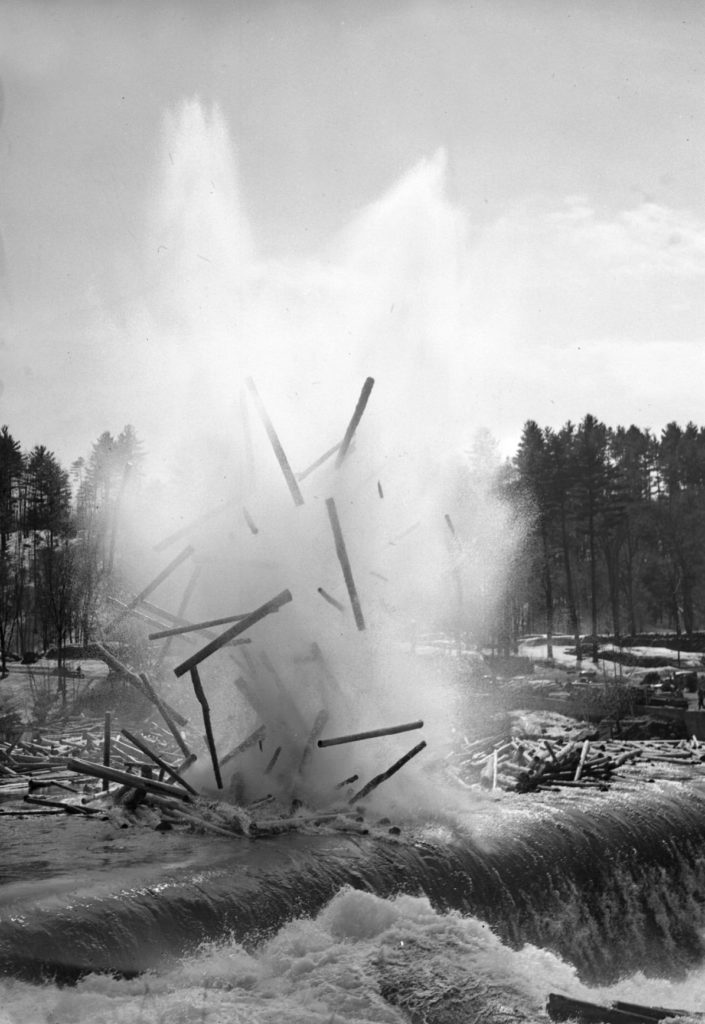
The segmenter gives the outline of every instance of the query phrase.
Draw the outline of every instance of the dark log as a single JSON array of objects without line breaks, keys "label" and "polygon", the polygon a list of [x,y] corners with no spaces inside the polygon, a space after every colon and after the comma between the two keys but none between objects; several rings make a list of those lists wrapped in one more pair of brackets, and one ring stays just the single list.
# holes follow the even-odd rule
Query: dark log
[{"label": "dark log", "polygon": [[358,630],[363,632],[366,627],[345,544],[334,499],[329,497],[326,502],[330,522],[334,537],[336,552],[343,574]]},{"label": "dark log", "polygon": [[[190,632],[203,631],[209,627],[223,625],[242,620],[247,613],[233,615],[216,619],[208,620],[193,624],[181,626],[176,626],[149,634],[147,639],[154,640],[183,635]],[[249,640],[240,640],[239,643],[249,643]]]},{"label": "dark log", "polygon": [[[104,728],[103,759],[104,766],[110,767],[111,745],[111,715],[109,711],[105,711]],[[109,780],[103,778],[102,783],[102,790],[107,791],[109,787]]]},{"label": "dark log", "polygon": [[196,697],[201,706],[207,742],[213,766],[217,786],[218,790],[223,788],[222,780],[220,772],[210,716],[210,709],[205,695],[197,668],[195,666],[190,669],[192,683]]},{"label": "dark log", "polygon": [[374,378],[368,377],[364,383],[354,411],[340,446],[335,465],[336,469],[340,467],[346,456],[351,442],[358,425],[367,405],[374,383]]},{"label": "dark log", "polygon": [[318,740],[318,747],[327,747],[366,739],[395,734],[418,729],[423,727],[423,719],[409,723],[376,729],[358,733]]},{"label": "dark log", "polygon": [[317,592],[331,605],[341,612],[345,612],[345,608],[343,604],[333,597],[326,591],[322,587],[318,587]]},{"label": "dark log", "polygon": [[260,725],[252,732],[237,746],[220,759],[220,766],[222,767],[248,749],[264,738],[266,734],[266,725]]},{"label": "dark log", "polygon": [[[123,728],[122,733],[138,750],[147,756],[173,779],[187,790],[191,795],[198,796],[197,791],[187,782],[183,779],[176,769],[173,768],[151,749],[144,740]],[[108,780],[104,780],[103,784],[105,789]]]},{"label": "dark log", "polygon": [[394,775],[407,763],[415,756],[423,750],[427,745],[425,741],[421,741],[418,745],[413,748],[384,772],[375,777],[348,800],[350,805],[362,799],[368,795],[382,783]]},{"label": "dark log", "polygon": [[297,474],[297,479],[300,483],[313,472],[322,465],[334,454],[340,449],[341,443],[339,442],[329,449],[305,470]]},{"label": "dark log", "polygon": [[190,545],[185,548],[141,591],[128,603],[127,607],[111,622],[107,628],[111,630],[115,628],[126,616],[128,612],[135,608],[180,566],[185,561],[194,553],[194,548]]},{"label": "dark log", "polygon": [[26,795],[23,802],[46,808],[60,809],[69,814],[81,814],[85,816],[100,813],[100,809],[87,807],[82,805],[74,804]]},{"label": "dark log", "polygon": [[[185,615],[186,611],[202,570],[201,565],[196,565],[194,568],[185,588],[178,609],[177,616],[181,617]],[[155,668],[156,673],[158,674],[164,661],[171,651],[173,640],[169,638],[160,651]]]},{"label": "dark log", "polygon": [[139,678],[141,679],[147,695],[157,708],[185,757],[189,756],[190,752],[177,725],[179,718],[184,725],[187,720],[162,700],[154,690],[148,678],[145,673],[140,673]]},{"label": "dark log", "polygon": [[304,501],[302,494],[280,441],[252,378],[248,378],[246,383],[260,418],[264,426],[274,452],[294,501],[297,506],[303,505]]},{"label": "dark log", "polygon": [[261,606],[234,625],[174,669],[175,675],[179,677],[197,666],[202,661],[224,646],[237,636],[268,615],[279,610],[282,606],[292,600],[292,596],[289,590],[285,590]]},{"label": "dark log", "polygon": [[270,774],[276,763],[282,751],[282,747],[278,746],[275,751],[265,769],[264,774],[266,775]]},{"label": "dark log", "polygon": [[329,716],[327,709],[323,709],[317,714],[303,750],[298,770],[300,774],[304,771],[312,755],[315,743],[327,723]]},{"label": "dark log", "polygon": [[191,799],[188,793],[178,786],[174,786],[166,783],[139,778],[127,772],[112,767],[108,768],[91,762],[76,758],[69,758],[66,763],[67,768],[72,771],[101,779],[107,778],[111,781],[132,788],[137,786],[148,792],[176,797],[181,800],[187,801]]}]

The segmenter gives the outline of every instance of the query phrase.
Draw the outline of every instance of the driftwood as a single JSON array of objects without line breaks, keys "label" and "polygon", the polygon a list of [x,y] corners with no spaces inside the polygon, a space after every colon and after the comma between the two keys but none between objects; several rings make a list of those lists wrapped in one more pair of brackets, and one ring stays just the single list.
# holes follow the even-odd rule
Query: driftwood
[{"label": "driftwood", "polygon": [[363,732],[324,739],[319,739],[317,744],[319,748],[348,743],[361,740],[395,734],[422,728],[424,723],[421,719],[410,723],[376,729]]},{"label": "driftwood", "polygon": [[317,591],[324,600],[341,612],[345,612],[345,606],[331,595],[322,587],[318,587]]},{"label": "driftwood", "polygon": [[343,574],[358,630],[363,632],[366,627],[345,543],[340,524],[334,498],[329,498],[325,501],[334,538],[336,552]]},{"label": "driftwood", "polygon": [[[239,621],[246,617],[246,613],[234,615],[187,625],[177,626],[167,629],[163,629],[148,635],[148,639],[154,640],[183,635],[191,632],[202,631],[210,627],[228,624],[234,622]],[[238,643],[249,643],[249,640],[239,640]]]}]

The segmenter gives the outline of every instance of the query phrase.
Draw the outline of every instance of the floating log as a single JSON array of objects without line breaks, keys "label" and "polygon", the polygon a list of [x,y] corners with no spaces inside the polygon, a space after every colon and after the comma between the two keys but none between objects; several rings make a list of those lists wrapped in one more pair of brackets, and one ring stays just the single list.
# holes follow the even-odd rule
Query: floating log
[{"label": "floating log", "polygon": [[66,763],[67,768],[72,771],[101,779],[107,778],[111,781],[130,788],[138,787],[148,792],[176,797],[181,800],[188,801],[192,798],[180,787],[161,782],[136,777],[128,772],[111,767],[110,768],[77,758],[69,758]]},{"label": "floating log", "polygon": [[[165,772],[176,782],[181,785],[190,793],[194,796],[198,795],[196,790],[187,782],[183,779],[176,769],[173,768],[151,749],[144,740],[123,728],[122,733],[138,750],[147,756]],[[106,786],[107,780],[104,780],[104,789]]]},{"label": "floating log", "polygon": [[305,470],[297,474],[297,479],[300,483],[313,472],[322,465],[334,454],[341,448],[341,441],[329,449]]},{"label": "floating log", "polygon": [[385,498],[384,497],[383,489],[381,484],[378,480],[377,485],[378,494],[381,499]]},{"label": "floating log", "polygon": [[275,429],[263,403],[252,378],[247,378],[246,384],[253,400],[259,416],[264,426],[274,452],[294,501],[297,506],[303,505],[304,501],[302,494]]},{"label": "floating log", "polygon": [[317,591],[321,597],[322,597],[331,605],[341,612],[345,611],[344,605],[327,592],[324,588],[318,586]]},{"label": "floating log", "polygon": [[[148,639],[154,640],[183,635],[190,632],[202,631],[210,627],[228,624],[239,621],[246,617],[247,613],[242,613],[230,616],[209,620],[187,625],[177,626],[148,634]],[[249,643],[249,640],[240,640],[239,643]]]},{"label": "floating log", "polygon": [[368,377],[364,383],[354,411],[343,438],[336,458],[335,469],[340,467],[346,456],[351,442],[358,425],[364,412],[374,384],[374,378]]},{"label": "floating log", "polygon": [[[111,754],[111,712],[105,711],[104,728],[103,759],[103,766],[109,767]],[[102,790],[107,791],[109,787],[109,779],[102,779]]]},{"label": "floating log", "polygon": [[382,783],[394,775],[410,760],[424,749],[427,745],[425,741],[421,741],[420,743],[409,751],[388,769],[386,771],[375,777],[360,790],[349,799],[349,804],[352,804],[362,799],[368,795]]},{"label": "floating log", "polygon": [[218,790],[223,788],[222,780],[219,767],[217,754],[210,716],[210,709],[205,695],[197,668],[195,666],[190,669],[192,683],[196,697],[201,706],[207,742],[213,766],[217,786]]},{"label": "floating log", "polygon": [[410,723],[376,729],[358,733],[318,740],[318,747],[326,747],[373,738],[400,733],[417,729],[422,728],[424,723],[421,719]]},{"label": "floating log", "polygon": [[341,567],[348,592],[358,630],[363,632],[366,627],[345,544],[334,499],[329,497],[326,502],[330,522],[334,537],[337,556]]},{"label": "floating log", "polygon": [[353,775],[343,780],[335,785],[334,789],[339,790],[347,786],[352,784],[358,780],[359,776],[358,774],[353,774]]},{"label": "floating log", "polygon": [[224,646],[237,636],[268,615],[279,610],[282,606],[292,600],[292,596],[289,590],[285,590],[242,619],[174,669],[175,676],[179,677],[197,666],[202,661]]},{"label": "floating log", "polygon": [[194,548],[189,544],[141,591],[128,603],[126,608],[111,622],[107,628],[111,630],[115,628],[126,616],[131,611],[135,608],[165,580],[185,561],[194,553]]},{"label": "floating log", "polygon": [[590,740],[586,739],[583,744],[578,765],[575,771],[574,781],[579,781],[582,773],[590,746]]},{"label": "floating log", "polygon": [[220,759],[220,766],[222,767],[258,742],[264,739],[266,732],[266,727],[263,723],[252,732],[237,746]]}]

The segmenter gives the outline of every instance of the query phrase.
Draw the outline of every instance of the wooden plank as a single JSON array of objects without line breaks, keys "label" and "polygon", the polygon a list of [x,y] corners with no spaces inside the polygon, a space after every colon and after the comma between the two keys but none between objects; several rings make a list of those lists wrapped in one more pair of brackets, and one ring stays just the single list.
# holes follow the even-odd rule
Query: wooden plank
[{"label": "wooden plank", "polygon": [[418,720],[413,722],[350,734],[318,740],[318,747],[326,747],[353,742],[361,740],[396,734],[421,728],[423,727],[423,720]]},{"label": "wooden plank", "polygon": [[364,412],[374,384],[374,378],[368,377],[364,383],[354,411],[345,433],[336,459],[335,468],[339,468],[346,457],[352,439],[362,416]]}]

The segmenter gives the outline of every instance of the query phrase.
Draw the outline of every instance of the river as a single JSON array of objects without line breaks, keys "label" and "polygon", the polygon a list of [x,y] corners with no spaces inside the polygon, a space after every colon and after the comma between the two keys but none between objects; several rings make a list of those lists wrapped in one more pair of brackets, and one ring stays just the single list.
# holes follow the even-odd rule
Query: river
[{"label": "river", "polygon": [[705,1005],[705,786],[688,770],[675,766],[653,782],[644,769],[634,770],[608,792],[543,793],[494,799],[467,794],[468,806],[404,821],[400,836],[390,835],[384,822],[361,834],[319,830],[258,840],[230,840],[118,827],[114,820],[5,819],[0,904],[0,1021],[25,1024],[123,1022],[380,1022],[541,1021],[549,991],[600,1002],[613,999],[698,1010]]}]

